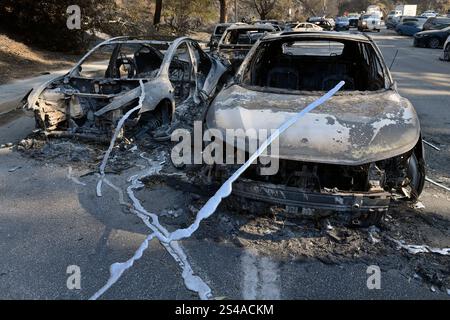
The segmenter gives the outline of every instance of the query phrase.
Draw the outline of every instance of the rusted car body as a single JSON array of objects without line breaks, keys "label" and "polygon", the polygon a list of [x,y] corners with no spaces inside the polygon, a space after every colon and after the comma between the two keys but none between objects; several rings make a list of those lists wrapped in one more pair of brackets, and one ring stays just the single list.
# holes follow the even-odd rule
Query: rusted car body
[{"label": "rusted car body", "polygon": [[[258,165],[254,165],[233,187],[233,193],[242,208],[256,208],[261,213],[260,207],[273,207],[295,212],[306,209],[320,209],[353,213],[353,222],[358,224],[380,218],[388,209],[393,199],[417,199],[423,188],[425,176],[424,156],[419,119],[413,106],[408,100],[400,96],[380,51],[370,37],[360,34],[340,34],[329,32],[304,33],[286,32],[279,34],[267,35],[259,41],[249,53],[233,80],[218,95],[209,108],[207,115],[207,126],[224,132],[228,129],[275,129],[342,80],[346,81],[345,87],[328,102],[303,118],[280,137],[278,154],[269,155],[279,159],[279,171],[273,176],[260,176]],[[247,147],[252,144],[248,143],[239,151],[248,153]]]},{"label": "rusted car body", "polygon": [[145,96],[140,110],[126,121],[126,125],[135,135],[153,131],[165,126],[169,126],[174,119],[177,108],[186,103],[200,104],[207,101],[214,95],[221,76],[226,72],[226,68],[218,59],[210,57],[202,50],[197,42],[185,37],[177,39],[172,43],[161,41],[142,40],[125,37],[119,37],[102,42],[90,51],[66,74],[44,84],[30,93],[28,97],[27,107],[35,111],[37,126],[45,131],[48,135],[59,136],[74,136],[99,140],[108,140],[118,121],[125,113],[138,105],[143,87]]},{"label": "rusted car body", "polygon": [[275,32],[275,29],[270,24],[258,24],[254,25],[240,24],[235,24],[228,28],[223,35],[218,45],[217,52],[223,58],[230,62],[234,70],[237,70],[249,51],[258,40],[267,33]]}]

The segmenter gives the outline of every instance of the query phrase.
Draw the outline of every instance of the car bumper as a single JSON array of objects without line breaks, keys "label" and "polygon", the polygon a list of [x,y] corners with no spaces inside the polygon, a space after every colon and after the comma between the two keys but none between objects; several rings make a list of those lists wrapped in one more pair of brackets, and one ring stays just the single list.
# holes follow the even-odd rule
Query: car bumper
[{"label": "car bumper", "polygon": [[391,202],[391,194],[384,192],[351,193],[341,192],[315,192],[303,191],[297,188],[258,182],[250,180],[240,180],[233,185],[233,196],[246,200],[262,202],[274,206],[283,207],[289,211],[298,211],[299,208],[330,210],[338,212],[354,212],[361,213],[384,212],[388,210]]}]

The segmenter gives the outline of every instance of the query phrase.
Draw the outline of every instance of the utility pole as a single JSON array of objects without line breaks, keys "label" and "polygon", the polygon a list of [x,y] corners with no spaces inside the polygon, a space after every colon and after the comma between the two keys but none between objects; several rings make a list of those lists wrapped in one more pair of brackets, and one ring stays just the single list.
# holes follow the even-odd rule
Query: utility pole
[{"label": "utility pole", "polygon": [[237,24],[238,20],[238,0],[233,1],[236,3],[234,3],[235,9],[235,21]]}]

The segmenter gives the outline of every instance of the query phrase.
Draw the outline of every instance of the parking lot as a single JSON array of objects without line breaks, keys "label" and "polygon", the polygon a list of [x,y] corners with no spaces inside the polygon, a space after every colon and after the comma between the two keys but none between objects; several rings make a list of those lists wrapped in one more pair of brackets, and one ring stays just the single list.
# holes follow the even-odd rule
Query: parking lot
[{"label": "parking lot", "polygon": [[[398,248],[392,239],[405,240],[405,244],[426,245],[435,248],[450,248],[450,192],[428,182],[420,199],[424,207],[414,209],[406,207],[391,209],[380,230],[347,228],[335,217],[322,221],[282,215],[246,215],[220,208],[215,215],[203,222],[197,233],[179,243],[188,259],[181,261],[181,268],[188,262],[193,271],[210,289],[212,298],[225,299],[450,299],[450,257],[433,253],[413,254]],[[141,220],[119,203],[119,193],[114,188],[104,187],[102,198],[96,195],[97,178],[91,165],[84,163],[86,148],[73,143],[63,154],[56,144],[50,152],[38,156],[8,147],[0,149],[0,271],[0,299],[88,299],[108,281],[110,264],[127,261],[151,232]],[[398,36],[393,31],[371,33],[380,48],[388,65],[395,59],[391,71],[401,94],[412,102],[420,117],[423,138],[441,150],[426,147],[427,177],[450,187],[450,63],[438,60],[443,51],[413,47],[411,38]],[[101,298],[108,299],[196,299],[200,296],[186,287],[180,265],[159,241],[154,238],[143,255]],[[146,187],[135,192],[147,211],[159,213],[161,222],[169,231],[188,226],[204,200],[194,196],[180,183],[147,181]],[[21,111],[13,111],[0,117],[0,144],[17,143],[34,130],[34,117]],[[149,164],[132,151],[126,153],[127,164],[115,163],[122,168],[107,177],[126,194],[127,179]],[[381,271],[381,289],[371,289],[367,287],[369,265],[379,267]],[[68,289],[68,266],[78,266],[81,273],[81,289]]]}]

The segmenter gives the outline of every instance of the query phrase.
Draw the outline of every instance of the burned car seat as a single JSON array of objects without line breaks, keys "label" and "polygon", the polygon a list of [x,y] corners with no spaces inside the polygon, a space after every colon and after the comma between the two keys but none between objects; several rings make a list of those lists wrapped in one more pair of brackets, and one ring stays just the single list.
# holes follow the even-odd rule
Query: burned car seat
[{"label": "burned car seat", "polygon": [[286,67],[275,67],[269,71],[267,79],[267,87],[280,88],[285,89],[298,90],[299,86],[299,75],[298,71],[292,68]]}]

